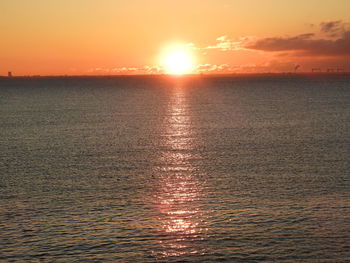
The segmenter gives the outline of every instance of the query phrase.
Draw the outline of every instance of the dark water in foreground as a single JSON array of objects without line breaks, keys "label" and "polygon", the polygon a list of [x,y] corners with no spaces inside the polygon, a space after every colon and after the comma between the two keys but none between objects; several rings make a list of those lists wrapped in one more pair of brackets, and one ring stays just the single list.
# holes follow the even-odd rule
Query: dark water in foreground
[{"label": "dark water in foreground", "polygon": [[148,77],[112,78],[0,79],[0,235],[0,261],[71,262],[221,262],[345,262],[350,260],[350,104],[350,76],[305,76],[186,78]]}]

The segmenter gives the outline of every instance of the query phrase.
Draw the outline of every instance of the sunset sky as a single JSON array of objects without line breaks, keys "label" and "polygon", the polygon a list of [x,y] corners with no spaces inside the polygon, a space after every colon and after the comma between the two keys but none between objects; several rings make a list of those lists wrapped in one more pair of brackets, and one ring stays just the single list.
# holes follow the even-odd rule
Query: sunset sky
[{"label": "sunset sky", "polygon": [[325,70],[329,67],[350,69],[350,0],[203,0],[165,0],[9,0],[0,2],[1,15],[0,20],[1,35],[0,46],[0,75],[6,75],[9,70],[16,75],[75,75],[136,74],[163,73],[162,55],[168,47],[177,46],[192,56],[192,73],[267,72],[278,72],[293,71],[299,65],[298,71],[311,71],[311,67]]}]

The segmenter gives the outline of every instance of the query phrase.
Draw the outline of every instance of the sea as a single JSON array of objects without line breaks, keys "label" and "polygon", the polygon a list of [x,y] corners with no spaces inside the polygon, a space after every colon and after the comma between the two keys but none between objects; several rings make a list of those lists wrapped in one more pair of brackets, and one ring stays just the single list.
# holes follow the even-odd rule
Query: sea
[{"label": "sea", "polygon": [[304,262],[350,262],[350,74],[339,74],[293,74],[165,76],[57,77],[17,77],[0,79],[0,262]]}]

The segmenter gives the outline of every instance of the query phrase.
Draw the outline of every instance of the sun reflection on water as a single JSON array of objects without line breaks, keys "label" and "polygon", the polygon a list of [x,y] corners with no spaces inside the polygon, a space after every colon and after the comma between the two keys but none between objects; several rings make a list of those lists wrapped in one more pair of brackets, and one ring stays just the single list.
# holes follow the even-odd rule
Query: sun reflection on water
[{"label": "sun reflection on water", "polygon": [[158,180],[157,187],[154,196],[154,201],[157,211],[158,216],[157,221],[157,230],[159,234],[160,251],[154,252],[159,256],[164,257],[179,256],[191,254],[199,254],[204,253],[204,247],[200,245],[200,242],[207,231],[205,224],[205,214],[201,203],[204,197],[203,191],[204,187],[203,177],[196,166],[195,161],[201,158],[196,151],[198,140],[194,131],[187,99],[186,89],[182,87],[175,87],[170,101],[164,124],[164,129],[162,139],[162,145],[163,149],[156,172]]}]

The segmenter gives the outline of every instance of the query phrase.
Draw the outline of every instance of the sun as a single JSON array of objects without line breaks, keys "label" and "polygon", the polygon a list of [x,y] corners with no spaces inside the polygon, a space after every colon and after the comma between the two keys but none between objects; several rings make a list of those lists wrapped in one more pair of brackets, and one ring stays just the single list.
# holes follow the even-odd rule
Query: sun
[{"label": "sun", "polygon": [[193,56],[190,51],[183,47],[174,47],[166,50],[161,56],[161,62],[163,67],[165,71],[165,73],[175,75],[180,75],[192,73],[194,69],[194,61]]}]

